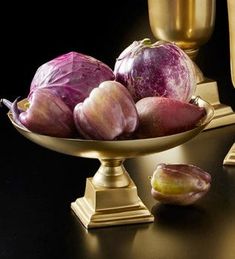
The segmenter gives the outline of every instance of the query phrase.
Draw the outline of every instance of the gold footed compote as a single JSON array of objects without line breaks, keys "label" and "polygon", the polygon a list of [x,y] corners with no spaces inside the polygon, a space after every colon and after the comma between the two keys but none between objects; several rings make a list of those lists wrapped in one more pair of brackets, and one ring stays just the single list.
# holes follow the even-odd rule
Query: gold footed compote
[{"label": "gold footed compote", "polygon": [[[185,51],[193,61],[197,55],[199,48],[209,40],[213,32],[216,12],[216,0],[148,0],[149,19],[152,32],[154,36],[157,40],[163,40],[173,42]],[[208,102],[213,105],[215,111],[215,115],[211,123],[207,128],[213,128],[230,124],[235,123],[235,114],[230,106],[220,103],[219,93],[218,89],[217,82],[211,79],[205,77],[196,64],[194,62],[197,75],[197,89],[195,95],[198,95]]]},{"label": "gold footed compote", "polygon": [[[100,167],[93,177],[87,178],[84,197],[79,198],[70,205],[72,209],[86,228],[92,228],[127,224],[153,222],[154,218],[153,216],[138,196],[137,187],[123,166],[123,161],[128,158],[155,153],[172,148],[189,140],[201,132],[209,123],[212,119],[213,115],[213,107],[209,104],[198,97],[191,100],[197,105],[201,107],[205,107],[206,114],[198,126],[190,130],[180,133],[163,137],[144,139],[109,141],[103,141],[79,139],[63,138],[52,137],[31,132],[15,123],[10,112],[8,114],[9,118],[16,129],[26,138],[46,148],[62,153],[82,157],[99,159],[101,163]],[[22,110],[24,108],[25,99],[18,104]]]}]

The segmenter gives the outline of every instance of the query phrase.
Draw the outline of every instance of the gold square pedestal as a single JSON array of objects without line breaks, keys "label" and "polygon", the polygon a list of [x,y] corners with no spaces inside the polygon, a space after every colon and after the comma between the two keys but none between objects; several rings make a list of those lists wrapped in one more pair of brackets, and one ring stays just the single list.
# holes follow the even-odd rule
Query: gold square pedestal
[{"label": "gold square pedestal", "polygon": [[219,94],[218,89],[217,82],[213,80],[207,78],[201,83],[197,84],[196,94],[212,105],[214,109],[214,116],[212,120],[206,128],[206,129],[210,129],[235,123],[235,113],[230,106],[220,103]]},{"label": "gold square pedestal", "polygon": [[74,212],[79,218],[83,224],[87,228],[94,228],[99,227],[119,225],[139,223],[145,223],[154,221],[154,217],[149,211],[143,203],[138,196],[136,187],[132,179],[127,187],[117,188],[111,188],[99,187],[95,186],[92,182],[92,178],[87,178],[86,183],[85,195],[81,198],[78,198],[75,202],[71,203],[71,207]]}]

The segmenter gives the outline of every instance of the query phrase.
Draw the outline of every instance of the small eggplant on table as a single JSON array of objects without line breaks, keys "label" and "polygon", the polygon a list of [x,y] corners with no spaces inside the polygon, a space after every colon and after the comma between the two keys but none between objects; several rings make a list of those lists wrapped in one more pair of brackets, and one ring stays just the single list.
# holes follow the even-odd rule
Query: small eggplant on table
[{"label": "small eggplant on table", "polygon": [[154,199],[166,204],[183,205],[190,205],[200,199],[209,191],[211,183],[211,177],[209,173],[198,167],[194,165],[188,164],[162,164],[164,163],[158,165],[153,174],[151,178],[151,187],[152,185],[151,193]]}]

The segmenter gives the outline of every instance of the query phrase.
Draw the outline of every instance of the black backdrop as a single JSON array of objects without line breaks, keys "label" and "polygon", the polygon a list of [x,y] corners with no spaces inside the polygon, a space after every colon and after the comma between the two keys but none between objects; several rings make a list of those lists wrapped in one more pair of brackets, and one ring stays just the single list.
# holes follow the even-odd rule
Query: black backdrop
[{"label": "black backdrop", "polygon": [[[72,1],[68,0],[61,3],[57,2],[54,6],[49,0],[47,4],[39,0],[35,3],[28,3],[23,5],[10,3],[2,10],[6,13],[5,18],[1,18],[2,50],[2,57],[4,84],[1,85],[1,96],[10,97],[26,94],[28,90],[31,80],[37,68],[45,62],[59,55],[73,50],[96,57],[112,67],[119,52],[132,40],[137,39],[137,32],[134,32],[145,18],[147,10],[147,3],[141,0],[109,1]],[[134,34],[128,39],[130,33]]]}]

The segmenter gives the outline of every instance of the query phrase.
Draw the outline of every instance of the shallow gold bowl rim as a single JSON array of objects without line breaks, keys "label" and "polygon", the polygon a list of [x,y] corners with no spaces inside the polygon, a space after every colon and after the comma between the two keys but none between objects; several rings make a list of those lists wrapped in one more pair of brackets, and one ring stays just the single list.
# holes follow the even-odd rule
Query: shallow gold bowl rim
[{"label": "shallow gold bowl rim", "polygon": [[[20,126],[13,120],[11,112],[8,113],[8,117],[17,131],[30,140],[44,147],[58,152],[75,156],[103,159],[135,157],[141,155],[146,155],[162,151],[179,145],[189,140],[197,135],[209,124],[213,117],[214,113],[213,107],[208,103],[199,97],[193,97],[192,101],[197,105],[205,108],[206,112],[205,116],[198,126],[190,130],[175,134],[161,137],[140,139],[124,140],[114,140],[110,141],[106,140],[90,140],[75,138],[61,138],[44,135],[32,132],[25,128]],[[28,99],[24,99],[18,103],[19,107],[24,108]]]}]

